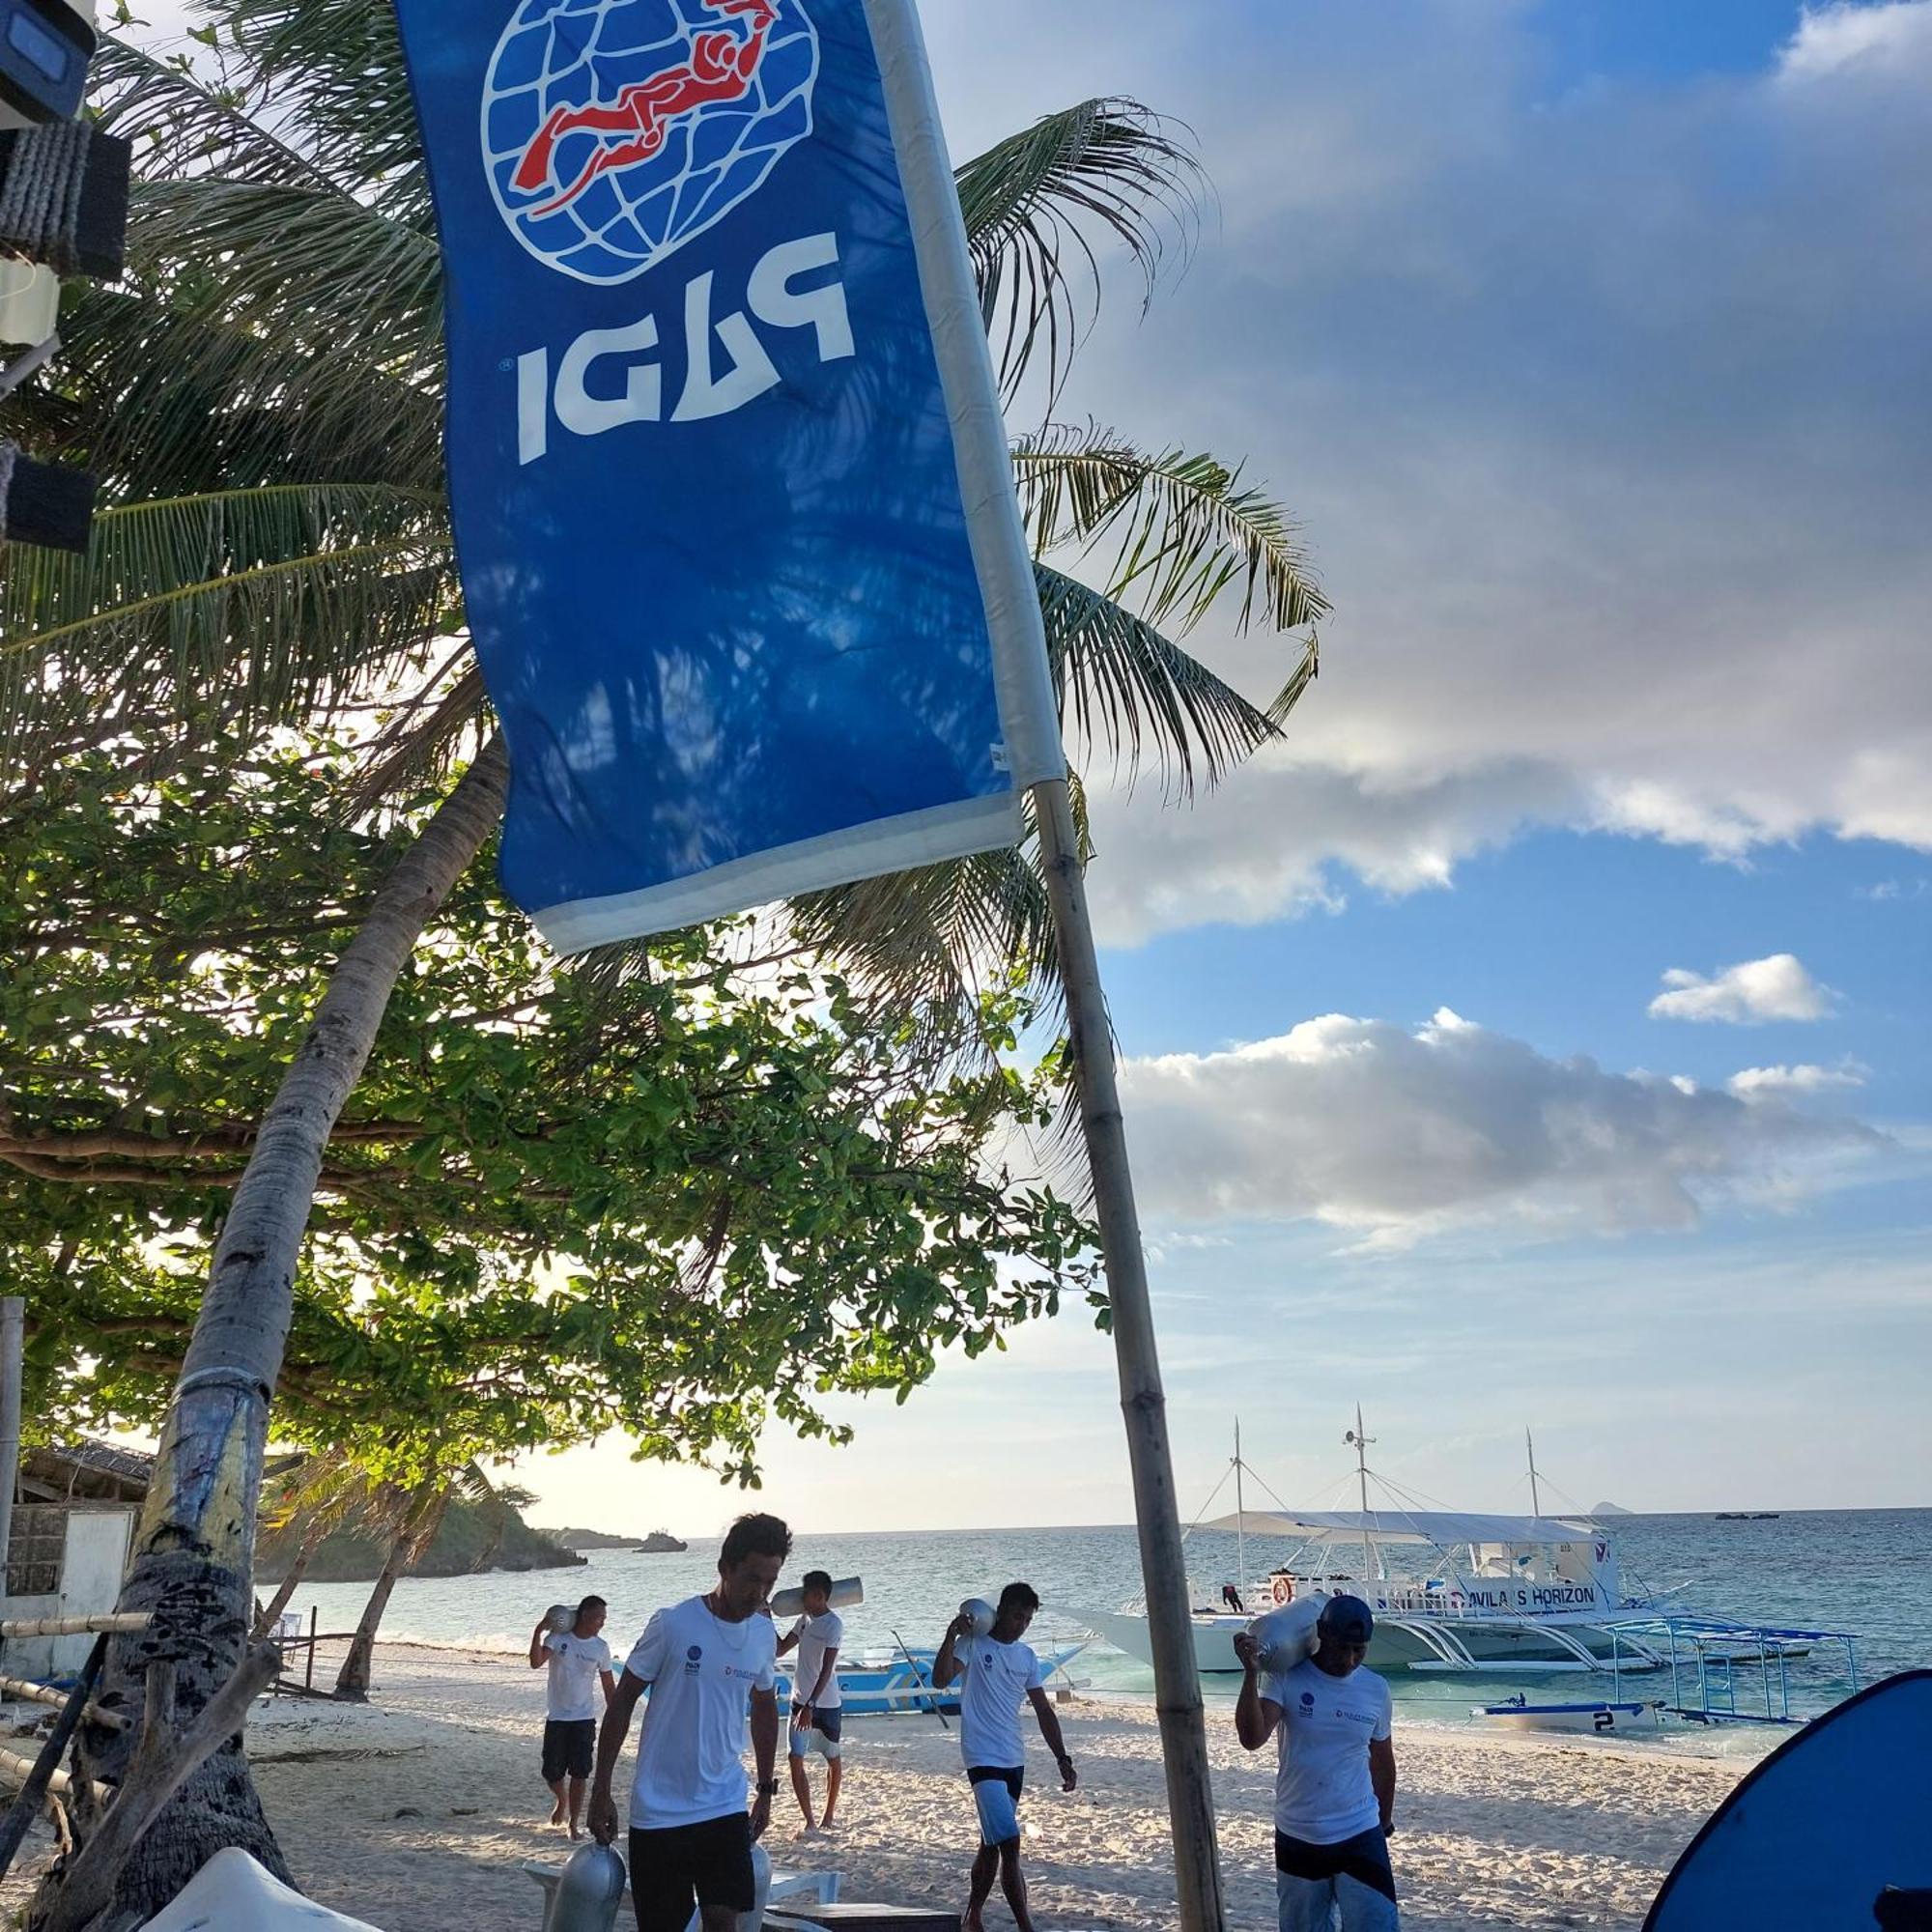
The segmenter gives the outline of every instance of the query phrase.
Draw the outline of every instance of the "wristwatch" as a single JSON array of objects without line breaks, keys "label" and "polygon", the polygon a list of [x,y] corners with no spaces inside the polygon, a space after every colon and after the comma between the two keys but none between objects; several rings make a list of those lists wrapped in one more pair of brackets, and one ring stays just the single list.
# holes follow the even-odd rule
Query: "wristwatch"
[{"label": "wristwatch", "polygon": [[757,1795],[768,1798],[775,1798],[780,1792],[780,1781],[775,1777],[759,1781],[756,1787]]}]

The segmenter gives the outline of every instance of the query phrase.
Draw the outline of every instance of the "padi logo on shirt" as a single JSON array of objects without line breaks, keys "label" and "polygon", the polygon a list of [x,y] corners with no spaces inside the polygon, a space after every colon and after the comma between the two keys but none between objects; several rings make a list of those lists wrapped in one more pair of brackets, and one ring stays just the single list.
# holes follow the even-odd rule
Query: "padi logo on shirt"
[{"label": "padi logo on shirt", "polygon": [[1301,1694],[1300,1701],[1302,1710],[1306,1713],[1313,1713],[1316,1701],[1313,1691],[1304,1690]]},{"label": "padi logo on shirt", "polygon": [[692,1644],[687,1651],[686,1674],[698,1674],[703,1654],[701,1645]]}]

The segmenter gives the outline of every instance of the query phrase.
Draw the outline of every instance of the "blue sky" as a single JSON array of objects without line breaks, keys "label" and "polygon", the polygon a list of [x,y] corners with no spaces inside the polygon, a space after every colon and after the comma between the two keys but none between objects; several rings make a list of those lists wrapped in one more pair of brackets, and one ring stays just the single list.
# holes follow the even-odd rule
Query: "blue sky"
[{"label": "blue sky", "polygon": [[[1932,596],[1932,0],[924,0],[928,38],[956,155],[1090,94],[1128,94],[1190,125],[1217,191],[1217,213],[1144,316],[1122,272],[1057,413],[1246,462],[1293,511],[1335,609],[1319,680],[1279,749],[1185,810],[1096,786],[1094,894],[1122,1047],[1184,1496],[1206,1494],[1240,1412],[1254,1458],[1291,1500],[1321,1502],[1348,1463],[1340,1434],[1359,1399],[1391,1474],[1467,1508],[1520,1503],[1520,1427],[1570,1498],[1660,1508],[1930,1504],[1932,1013],[1932,686],[1923,660]],[[905,1409],[867,1408],[844,1454],[772,1441],[767,1499],[811,1528],[1123,1520],[1130,1507],[1108,1348],[1074,1319],[1024,1333],[996,1360],[952,1364]],[[702,1473],[638,1469],[612,1446],[526,1468],[549,1520],[711,1528],[732,1505]],[[1200,652],[1257,697],[1280,682],[1280,645],[1207,625]]]},{"label": "blue sky", "polygon": [[[957,154],[1089,93],[1128,93],[1189,123],[1218,191],[1218,215],[1143,320],[1122,281],[1058,412],[1247,461],[1294,512],[1336,609],[1320,680],[1278,752],[1185,810],[1164,809],[1157,784],[1097,798],[1094,893],[1125,1068],[1183,1496],[1206,1495],[1240,1412],[1252,1454],[1285,1496],[1321,1502],[1349,1466],[1341,1435],[1359,1398],[1392,1476],[1466,1507],[1522,1504],[1521,1426],[1571,1500],[1662,1508],[1931,1503],[1925,1369],[1931,1358],[1932,685],[1920,661],[1932,587],[1923,523],[1932,493],[1932,0],[1811,9],[1761,0],[927,0],[927,30]],[[1107,1347],[1071,1321],[1024,1334],[996,1361],[952,1365],[905,1410],[867,1410],[846,1455],[775,1445],[770,1499],[823,1526],[1122,1520],[1130,1508]],[[728,1505],[697,1477],[624,1469],[596,1455],[554,1465],[556,1508],[713,1522]],[[1272,689],[1279,649],[1206,627],[1201,651],[1252,694]]]}]

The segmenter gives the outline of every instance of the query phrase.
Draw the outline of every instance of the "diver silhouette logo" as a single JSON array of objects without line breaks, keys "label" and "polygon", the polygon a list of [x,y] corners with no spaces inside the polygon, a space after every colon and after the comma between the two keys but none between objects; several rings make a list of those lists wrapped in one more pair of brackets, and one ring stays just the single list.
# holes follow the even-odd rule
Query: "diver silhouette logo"
[{"label": "diver silhouette logo", "polygon": [[716,224],[764,185],[781,159],[812,130],[812,97],[820,61],[817,35],[802,0],[521,0],[492,57],[482,103],[481,147],[497,206],[523,247],[552,268],[584,282],[613,284],[631,280]]}]

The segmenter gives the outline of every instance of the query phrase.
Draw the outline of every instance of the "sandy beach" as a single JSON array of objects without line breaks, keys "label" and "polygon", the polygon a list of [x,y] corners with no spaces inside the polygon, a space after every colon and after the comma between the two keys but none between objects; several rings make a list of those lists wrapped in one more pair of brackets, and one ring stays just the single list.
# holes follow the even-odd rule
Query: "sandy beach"
[{"label": "sandy beach", "polygon": [[[286,1701],[260,1706],[248,1736],[264,1799],[298,1879],[314,1897],[391,1932],[529,1932],[541,1923],[540,1894],[518,1862],[565,1857],[568,1841],[541,1822],[550,1804],[536,1772],[542,1685],[517,1659],[385,1644],[378,1660],[375,1702],[363,1708]],[[1402,1784],[1395,1854],[1407,1925],[1445,1932],[1481,1928],[1637,1927],[1664,1870],[1744,1769],[1741,1759],[1397,1727]],[[1044,1930],[1172,1925],[1157,1733],[1151,1704],[1078,1699],[1061,1711],[1083,1783],[1071,1798],[1049,1788],[1051,1768],[1037,1746],[1026,1812],[1035,1912]],[[844,1831],[837,1840],[796,1843],[790,1795],[782,1796],[769,1844],[779,1866],[841,1869],[845,1897],[896,1899],[957,1909],[974,1833],[954,1737],[930,1719],[900,1718],[849,1723]],[[1233,1738],[1228,1708],[1209,1707],[1210,1735],[1231,1925],[1248,1932],[1273,1927],[1269,1825],[1272,1753],[1245,1754]],[[41,1833],[0,1893],[0,1906],[16,1909],[49,1851]],[[996,1898],[988,1924],[1010,1924]]]}]

